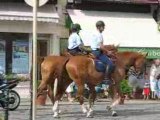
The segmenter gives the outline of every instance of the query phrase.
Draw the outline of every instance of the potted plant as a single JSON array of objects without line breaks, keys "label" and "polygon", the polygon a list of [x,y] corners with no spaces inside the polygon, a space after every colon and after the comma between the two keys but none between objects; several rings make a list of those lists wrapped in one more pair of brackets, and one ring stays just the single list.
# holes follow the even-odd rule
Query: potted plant
[{"label": "potted plant", "polygon": [[120,89],[123,94],[125,95],[125,99],[130,99],[131,91],[132,93],[132,88],[128,85],[128,81],[126,80],[122,80],[120,85]]}]

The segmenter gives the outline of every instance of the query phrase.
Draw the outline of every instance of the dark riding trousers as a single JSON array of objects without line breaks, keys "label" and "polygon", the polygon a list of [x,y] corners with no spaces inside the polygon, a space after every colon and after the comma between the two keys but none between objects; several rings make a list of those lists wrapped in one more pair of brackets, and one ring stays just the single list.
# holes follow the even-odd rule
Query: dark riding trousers
[{"label": "dark riding trousers", "polygon": [[73,49],[67,49],[68,51],[71,55],[75,55],[81,53],[82,51],[78,48],[80,47],[77,47]]},{"label": "dark riding trousers", "polygon": [[108,56],[104,55],[100,49],[96,49],[98,50],[92,50],[92,55],[93,53],[96,57],[98,59],[106,65],[108,65],[108,73],[112,73],[114,71],[115,67],[114,63],[112,62]]}]

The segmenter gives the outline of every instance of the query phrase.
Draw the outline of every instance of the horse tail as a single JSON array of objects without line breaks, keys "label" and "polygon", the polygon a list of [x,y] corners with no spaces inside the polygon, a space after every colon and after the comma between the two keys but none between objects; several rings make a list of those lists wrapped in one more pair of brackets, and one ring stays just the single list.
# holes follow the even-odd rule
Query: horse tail
[{"label": "horse tail", "polygon": [[54,88],[53,93],[54,91],[53,95],[54,93],[54,99],[57,93],[58,83],[58,79],[56,78],[54,82]]},{"label": "horse tail", "polygon": [[[54,99],[55,97],[56,96],[58,87],[61,87],[65,84],[62,84],[65,82],[63,82],[66,77],[66,73],[67,73],[66,69],[66,65],[69,60],[69,58],[68,58],[62,63],[62,67],[60,68],[58,69],[60,69],[58,74],[59,74],[57,78],[55,79],[54,84],[54,91],[53,89]],[[59,86],[59,85],[60,85],[61,86]]]},{"label": "horse tail", "polygon": [[[37,58],[37,62],[39,69],[41,65],[44,60],[45,57],[38,56]],[[33,65],[31,65],[30,72],[30,80],[32,80],[33,74],[32,75],[33,71]]]}]

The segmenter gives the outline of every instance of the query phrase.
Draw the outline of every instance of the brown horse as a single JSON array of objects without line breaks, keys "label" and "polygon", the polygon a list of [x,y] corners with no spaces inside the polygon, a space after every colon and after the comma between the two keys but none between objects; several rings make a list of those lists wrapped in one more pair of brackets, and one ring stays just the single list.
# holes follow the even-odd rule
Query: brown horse
[{"label": "brown horse", "polygon": [[[66,62],[72,55],[67,52],[65,52],[64,51],[63,56],[48,56],[44,58],[40,57],[37,58],[39,62],[40,65],[41,63],[41,71],[42,79],[41,83],[38,88],[38,95],[43,93],[41,92],[46,89],[47,89],[47,85],[49,85],[48,89],[53,89],[53,85],[54,81],[56,78],[60,79],[61,77],[62,70],[64,65]],[[105,45],[104,48],[105,48],[104,53],[107,54],[107,51],[112,51],[113,56],[118,50],[118,44],[117,46],[111,45]],[[93,58],[95,57],[91,54],[89,54],[85,56]],[[53,98],[52,92],[48,94],[50,95],[48,96],[51,96]],[[54,103],[53,99],[52,100]]]},{"label": "brown horse", "polygon": [[[85,112],[87,112],[87,117],[93,116],[92,115],[92,111],[93,113],[92,107],[96,96],[95,89],[94,89],[97,84],[101,83],[104,78],[104,73],[98,72],[97,72],[95,68],[94,61],[91,59],[87,57],[81,56],[74,56],[76,57],[71,57],[67,63],[66,64],[65,68],[69,76],[76,84],[78,88],[77,96],[81,105],[82,105],[82,110]],[[141,72],[144,64],[146,55],[144,55],[134,52],[121,52],[117,54],[117,57],[116,68],[113,74],[112,73],[112,78],[115,82],[115,85],[111,88],[113,88],[114,95],[112,104],[111,104],[110,108],[112,108],[118,104],[120,99],[122,98],[122,93],[121,95],[119,84],[120,86],[120,81],[125,78],[126,70],[127,69],[131,66],[134,66],[137,72]],[[86,108],[83,103],[83,94],[84,86],[85,82],[87,84],[90,90],[89,108]],[[55,115],[58,115],[56,107],[58,104],[56,97],[55,98],[55,104],[53,108],[54,108]],[[116,111],[112,111],[112,115],[116,115]]]},{"label": "brown horse", "polygon": [[[50,98],[53,104],[54,104],[54,97],[52,91],[53,91],[55,79],[58,79],[60,81],[61,76],[62,74],[63,66],[65,65],[66,61],[68,61],[69,58],[64,56],[48,56],[44,58],[41,64],[41,70],[42,80],[38,88],[38,98],[41,95],[46,94],[46,90],[48,91],[48,95]],[[68,78],[67,80],[64,82],[67,82]],[[70,81],[68,84],[71,83]],[[61,84],[63,84],[62,82]]]},{"label": "brown horse", "polygon": [[[96,95],[94,87],[98,84],[101,83],[104,78],[104,73],[98,72],[96,71],[95,67],[94,62],[92,59],[85,56],[76,56],[68,58],[63,57],[65,60],[63,62],[63,67],[61,67],[61,71],[64,67],[64,71],[59,73],[52,72],[50,71],[55,71],[56,67],[52,66],[54,63],[57,67],[60,60],[57,59],[62,59],[62,56],[52,56],[52,62],[49,62],[50,61],[47,57],[42,64],[42,84],[38,88],[42,90],[46,84],[52,84],[54,81],[55,76],[53,79],[52,77],[57,74],[60,76],[58,80],[57,94],[55,96],[54,101],[52,101],[54,104],[53,109],[54,113],[54,117],[58,117],[58,102],[67,87],[72,81],[73,80],[76,84],[78,88],[77,97],[82,107],[83,112],[87,112],[87,117],[93,116],[92,115],[92,108]],[[114,100],[110,107],[111,108],[118,104],[121,93],[119,87],[119,83],[125,76],[125,72],[128,67],[133,66],[136,68],[137,72],[140,72],[143,67],[145,60],[146,55],[144,55],[134,52],[122,52],[117,54],[116,68],[113,74],[112,73],[112,78],[115,82],[115,84],[112,88],[115,95],[113,100]],[[84,84],[86,83],[90,89],[89,106],[88,110],[84,105],[83,102],[83,96]],[[48,62],[50,63],[50,66],[54,67],[54,69],[49,69]],[[116,112],[112,110],[112,113],[116,114]],[[57,62],[53,61],[56,60]],[[47,74],[45,73],[48,72]]]},{"label": "brown horse", "polygon": [[[113,100],[115,100],[111,106],[110,105],[109,109],[116,105],[117,103],[121,103],[122,102],[123,104],[123,96],[120,91],[120,85],[119,87],[121,80],[122,80],[126,78],[126,75],[130,67],[132,66],[134,67],[136,72],[138,73],[136,74],[139,74],[143,72],[144,72],[145,65],[144,67],[146,60],[146,56],[149,54],[143,54],[136,52],[118,52],[116,56],[117,59],[116,64],[116,68],[113,74],[112,75],[113,80],[114,78],[115,83],[116,84],[109,87],[111,88],[114,96],[112,96]],[[115,111],[112,112],[115,113]],[[118,98],[120,99],[117,99]]]}]

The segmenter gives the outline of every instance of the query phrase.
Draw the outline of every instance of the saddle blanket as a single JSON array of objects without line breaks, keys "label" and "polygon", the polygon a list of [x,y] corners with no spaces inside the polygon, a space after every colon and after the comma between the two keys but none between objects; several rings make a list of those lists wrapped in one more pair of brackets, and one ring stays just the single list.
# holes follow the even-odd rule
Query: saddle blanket
[{"label": "saddle blanket", "polygon": [[99,60],[94,60],[96,69],[98,72],[104,72],[105,74],[106,69],[106,65],[102,62]]}]

